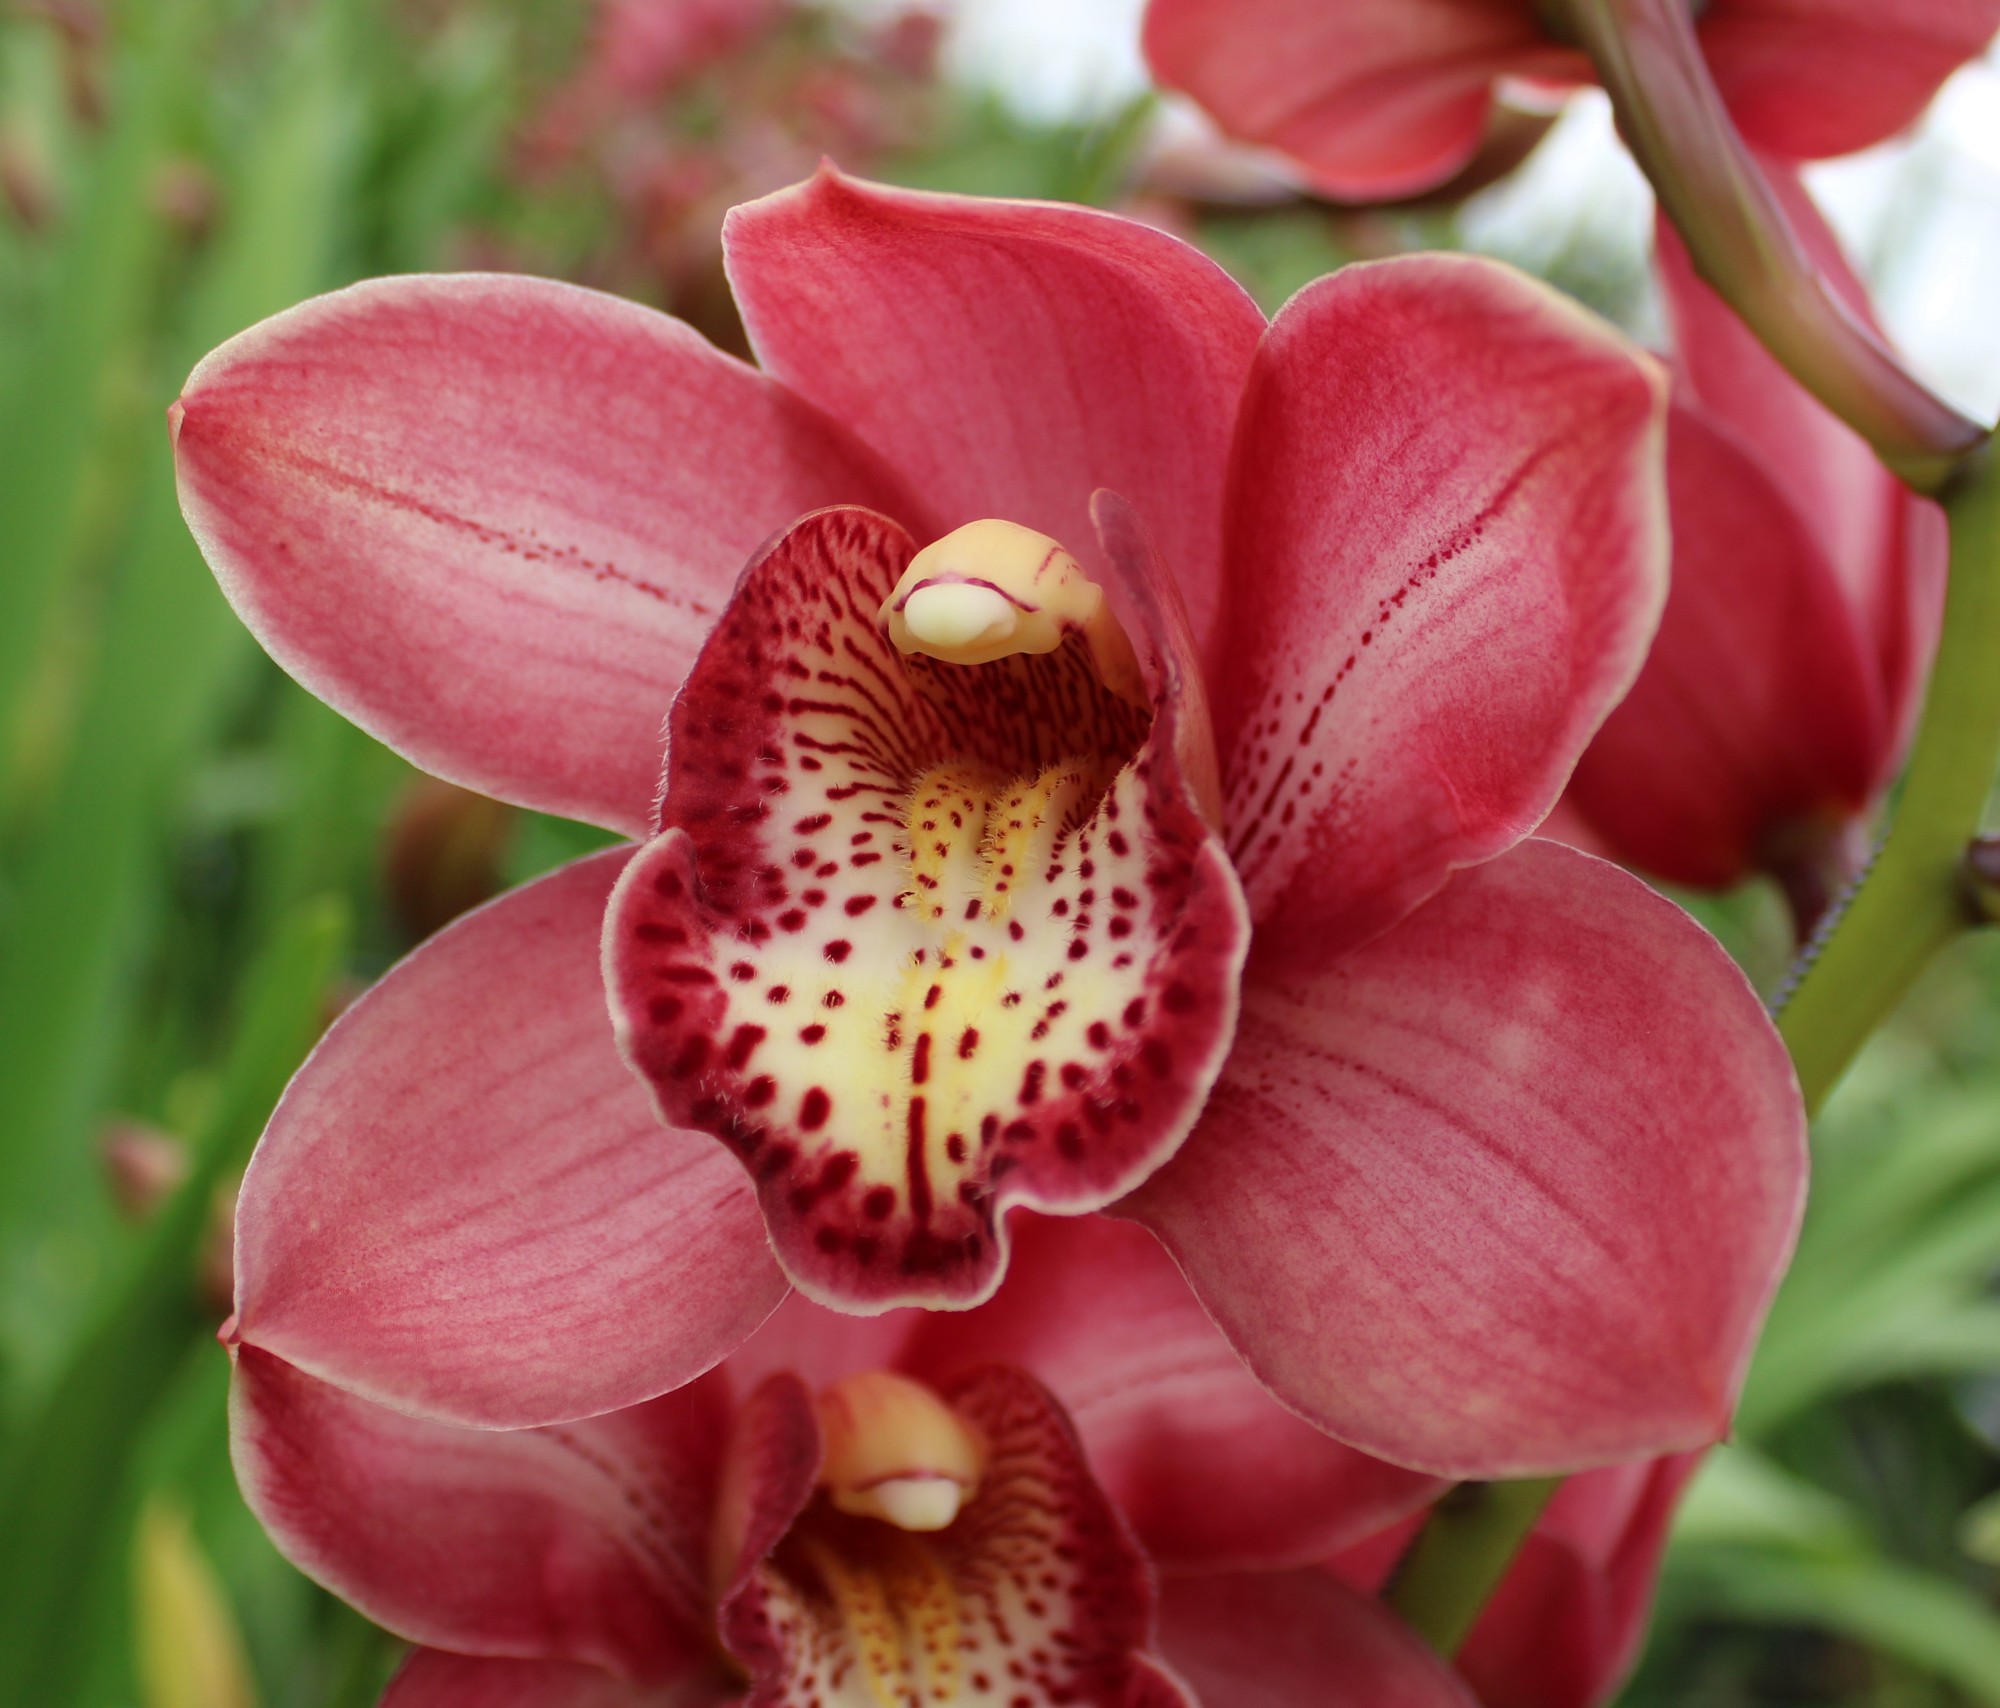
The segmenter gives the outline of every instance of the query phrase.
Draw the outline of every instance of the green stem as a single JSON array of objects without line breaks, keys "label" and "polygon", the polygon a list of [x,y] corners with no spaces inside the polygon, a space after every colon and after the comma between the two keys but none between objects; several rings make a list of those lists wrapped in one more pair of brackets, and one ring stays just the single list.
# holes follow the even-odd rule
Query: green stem
[{"label": "green stem", "polygon": [[1506,1482],[1461,1484],[1440,1499],[1403,1561],[1385,1597],[1407,1624],[1443,1656],[1454,1656],[1560,1482],[1557,1477]]},{"label": "green stem", "polygon": [[1938,492],[1984,432],[1923,387],[1868,324],[1848,309],[1801,244],[1759,164],[1738,135],[1707,70],[1685,0],[1554,0],[1552,21],[1588,53],[1613,104],[1623,136],[1687,247],[1697,270],[1802,385],[1870,442],[1887,467],[1920,491]]},{"label": "green stem", "polygon": [[1886,840],[1861,883],[1812,944],[1779,1015],[1779,1028],[1794,1061],[1809,1111],[1816,1112],[1871,1032],[1899,1002],[1933,954],[1976,919],[1965,892],[1964,857],[1979,825],[2000,756],[2000,462],[1989,440],[1963,469],[1944,500],[1951,534],[1950,570],[1942,637],[1901,799]]}]

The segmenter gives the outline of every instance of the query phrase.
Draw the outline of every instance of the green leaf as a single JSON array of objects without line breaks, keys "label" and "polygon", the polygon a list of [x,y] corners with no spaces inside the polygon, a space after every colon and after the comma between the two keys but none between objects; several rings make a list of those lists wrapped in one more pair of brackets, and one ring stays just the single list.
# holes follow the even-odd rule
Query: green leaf
[{"label": "green leaf", "polygon": [[325,994],[341,960],[348,931],[345,909],[322,898],[300,908],[250,971],[239,1004],[239,1021],[211,1119],[189,1179],[158,1218],[39,1412],[29,1420],[0,1464],[0,1701],[54,1708],[67,1700],[87,1662],[68,1619],[101,1566],[127,1494],[125,1474],[143,1421],[214,1325],[201,1309],[192,1277],[219,1191],[242,1164],[279,1093],[321,1028]]}]

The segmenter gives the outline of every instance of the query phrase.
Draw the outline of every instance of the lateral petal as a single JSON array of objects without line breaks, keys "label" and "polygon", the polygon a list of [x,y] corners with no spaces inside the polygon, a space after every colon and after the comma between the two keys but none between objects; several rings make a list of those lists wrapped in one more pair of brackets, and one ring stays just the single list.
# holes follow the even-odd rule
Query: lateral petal
[{"label": "lateral petal", "polygon": [[784,1295],[750,1192],[734,1163],[704,1136],[661,1129],[645,1092],[619,1058],[604,1002],[598,950],[606,896],[631,851],[623,848],[585,859],[494,901],[430,939],[339,1019],[287,1089],[246,1173],[237,1216],[235,1336],[373,1401],[461,1423],[510,1428],[610,1410],[689,1381],[740,1342]]},{"label": "lateral petal", "polygon": [[245,1498],[280,1548],[300,1569],[399,1635],[461,1653],[591,1663],[632,1679],[657,1682],[710,1670],[716,1661],[704,1587],[709,1506],[728,1425],[728,1397],[716,1382],[702,1382],[640,1407],[583,1422],[524,1431],[466,1429],[408,1417],[316,1380],[253,1346],[238,1347],[230,1403],[232,1455]]},{"label": "lateral petal", "polygon": [[1553,843],[1533,841],[1453,882],[1393,932],[1320,973],[1249,971],[1237,1048],[1198,1131],[1168,1167],[1120,1208],[1159,1232],[1237,1349],[1282,1398],[1338,1437],[1380,1457],[1462,1479],[1531,1476],[1710,1443],[1725,1431],[1756,1330],[1794,1241],[1805,1177],[1803,1112],[1788,1060],[1754,993],[1715,943],[1677,909],[1614,867]]},{"label": "lateral petal", "polygon": [[864,451],[811,407],[663,314],[571,285],[514,276],[459,275],[375,280],[298,305],[227,342],[197,365],[173,414],[177,470],[186,519],[231,603],[268,651],[307,688],[430,772],[503,799],[640,834],[658,781],[661,725],[674,690],[744,559],[763,538],[803,511],[833,500],[898,506],[899,494]]},{"label": "lateral petal", "polygon": [[1426,255],[1350,267],[1301,291],[1273,323],[1248,389],[1231,471],[1230,558],[1240,569],[1217,654],[1234,662],[1213,684],[1230,850],[1258,925],[1322,958],[1384,930],[1464,866],[1491,858],[1530,832],[1554,804],[1589,736],[1636,676],[1665,598],[1664,375],[1638,348],[1545,286],[1485,259]]},{"label": "lateral petal", "polygon": [[1162,1654],[1188,1682],[1205,1708],[1479,1708],[1465,1684],[1379,1602],[1364,1599],[1319,1571],[1307,1571],[1168,1577],[1161,1585]]},{"label": "lateral petal", "polygon": [[1116,488],[1138,507],[1183,586],[1198,636],[1213,623],[1221,574],[1223,480],[1236,405],[1265,321],[1243,290],[1197,249],[1142,224],[1083,207],[913,192],[848,178],[828,166],[808,182],[730,211],[724,233],[730,276],[756,353],[766,369],[876,449],[928,506],[934,534],[983,517],[1004,517],[1062,541],[1091,564],[1090,494],[1098,487]]}]

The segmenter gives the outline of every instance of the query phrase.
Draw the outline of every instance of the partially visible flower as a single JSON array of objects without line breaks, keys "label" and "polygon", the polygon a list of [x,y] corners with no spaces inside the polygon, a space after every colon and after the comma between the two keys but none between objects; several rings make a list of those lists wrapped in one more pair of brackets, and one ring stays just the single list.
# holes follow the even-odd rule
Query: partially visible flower
[{"label": "partially visible flower", "polygon": [[[1509,77],[1558,85],[1590,81],[1586,58],[1549,29],[1537,0],[1150,0],[1145,23],[1146,56],[1161,83],[1191,95],[1232,134],[1291,154],[1329,192],[1355,199],[1394,199],[1432,188],[1457,174],[1478,151],[1498,80]],[[1711,73],[1746,140],[1773,154],[1798,161],[1845,154],[1882,140],[1914,121],[1946,75],[1978,54],[2000,26],[1999,0],[1716,0],[1694,8]]]},{"label": "partially visible flower", "polygon": [[[1538,1520],[1454,1661],[1486,1708],[1596,1708],[1614,1698],[1640,1654],[1648,1623],[1654,1587],[1676,1505],[1701,1456],[1692,1453],[1592,1470],[1566,1480]],[[1327,1569],[1346,1584],[1369,1594],[1380,1588],[1425,1518],[1420,1514],[1397,1522],[1327,1562]]]},{"label": "partially visible flower", "polygon": [[[494,794],[649,837],[518,890],[438,936],[352,1011],[290,1088],[247,1179],[239,1251],[241,1337],[355,1392],[464,1423],[517,1425],[613,1409],[688,1379],[736,1346],[793,1284],[845,1309],[976,1304],[1004,1274],[1010,1204],[1072,1215],[1112,1206],[1156,1230],[1255,1371],[1304,1415],[1366,1450],[1451,1475],[1517,1475],[1706,1443],[1724,1429],[1753,1332],[1791,1243],[1804,1175],[1797,1087],[1760,1004],[1712,940],[1624,873],[1528,834],[1638,667],[1663,594],[1662,383],[1649,358],[1540,285],[1471,257],[1406,258],[1319,281],[1269,324],[1212,262],[1159,233],[1086,209],[893,192],[828,173],[731,218],[731,270],[767,372],[730,362],[665,318],[572,288],[499,278],[397,279],[317,300],[244,334],[198,368],[175,415],[185,509],[226,591],[275,655],[314,689],[433,771]],[[670,1125],[626,1073],[603,1016],[607,977],[620,1039]]]},{"label": "partially visible flower", "polygon": [[119,1213],[129,1221],[141,1223],[149,1221],[189,1176],[192,1166],[188,1143],[177,1135],[135,1119],[119,1117],[107,1123],[98,1140],[99,1153],[110,1194]]},{"label": "partially visible flower", "polygon": [[[1029,1223],[1010,1281],[986,1309],[944,1322],[915,1312],[866,1322],[794,1301],[711,1375],[646,1404],[568,1425],[520,1432],[469,1430],[410,1418],[329,1387],[256,1347],[238,1347],[231,1408],[234,1455],[247,1498],[285,1552],[310,1574],[419,1647],[388,1691],[390,1708],[631,1708],[744,1703],[779,1708],[918,1701],[1002,1708],[1161,1708],[1253,1702],[1283,1708],[1472,1708],[1463,1687],[1387,1614],[1324,1578],[1302,1586],[1295,1562],[1421,1502],[1433,1485],[1349,1454],[1282,1410],[1244,1373],[1153,1241],[1116,1223]],[[1175,1567],[1157,1623],[1150,1553]]]},{"label": "partially visible flower", "polygon": [[[1803,929],[1853,872],[1865,843],[1864,820],[1895,773],[1914,725],[1942,614],[1947,539],[1940,510],[1888,474],[1866,444],[1796,384],[1695,272],[1679,239],[1663,220],[1656,239],[1673,340],[1674,398],[1668,437],[1668,482],[1674,541],[1673,583],[1660,631],[1637,684],[1600,730],[1578,767],[1567,798],[1614,856],[1678,883],[1719,889],[1762,869],[1784,883]],[[1869,313],[1865,293],[1795,175],[1772,163],[1767,172],[1819,268],[1860,315]]]}]

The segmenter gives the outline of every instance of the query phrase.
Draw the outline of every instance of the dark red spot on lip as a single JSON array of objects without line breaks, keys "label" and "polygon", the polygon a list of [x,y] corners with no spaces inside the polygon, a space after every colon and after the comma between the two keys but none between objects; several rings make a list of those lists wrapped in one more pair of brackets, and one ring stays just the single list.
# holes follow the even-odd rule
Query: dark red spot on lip
[{"label": "dark red spot on lip", "polygon": [[958,1055],[960,1060],[969,1060],[975,1053],[979,1040],[978,1029],[968,1027],[962,1034],[958,1044]]},{"label": "dark red spot on lip", "polygon": [[862,1202],[863,1213],[872,1220],[884,1220],[892,1213],[895,1203],[894,1191],[886,1186],[877,1186],[869,1190],[864,1196]]},{"label": "dark red spot on lip", "polygon": [[1039,1058],[1027,1064],[1017,1101],[1025,1106],[1031,1106],[1039,1101],[1046,1076],[1046,1064]]},{"label": "dark red spot on lip", "polygon": [[787,932],[796,932],[804,927],[808,917],[805,910],[794,908],[786,911],[780,915],[777,922],[781,929]]},{"label": "dark red spot on lip", "polygon": [[809,1045],[816,1044],[826,1036],[827,1029],[825,1025],[818,1023],[814,1023],[801,1029],[799,1034],[801,1041]]},{"label": "dark red spot on lip", "polygon": [[845,940],[834,940],[824,945],[823,954],[827,960],[835,964],[842,964],[852,952],[852,944]]},{"label": "dark red spot on lip", "polygon": [[678,1080],[689,1078],[699,1071],[706,1061],[709,1053],[709,1041],[705,1035],[697,1034],[688,1038],[668,1070],[671,1078]]},{"label": "dark red spot on lip", "polygon": [[911,1213],[919,1225],[929,1221],[933,1210],[933,1199],[928,1174],[926,1150],[926,1100],[920,1096],[910,1098],[907,1115],[906,1164]]},{"label": "dark red spot on lip", "polygon": [[730,1068],[739,1071],[746,1065],[757,1046],[767,1035],[763,1027],[751,1024],[746,1024],[738,1027],[732,1036],[728,1047],[726,1059]]},{"label": "dark red spot on lip", "polygon": [[765,1075],[753,1079],[745,1088],[742,1095],[745,1106],[753,1109],[766,1107],[776,1096],[776,1082],[771,1076]]},{"label": "dark red spot on lip", "polygon": [[1177,980],[1168,985],[1162,994],[1162,1003],[1169,1013],[1183,1014],[1194,1008],[1198,1002],[1195,993],[1185,984]]},{"label": "dark red spot on lip", "polygon": [[921,1085],[928,1082],[932,1037],[929,1031],[919,1034],[913,1049],[911,1074],[913,1084]]},{"label": "dark red spot on lip", "polygon": [[679,1018],[685,1006],[680,998],[672,996],[658,996],[648,1002],[648,1014],[655,1024],[666,1025]]},{"label": "dark red spot on lip", "polygon": [[851,917],[857,917],[865,913],[875,906],[878,898],[870,893],[850,897],[844,904],[844,911]]},{"label": "dark red spot on lip", "polygon": [[824,1125],[830,1114],[831,1102],[829,1094],[822,1088],[816,1086],[809,1089],[802,1098],[800,1107],[799,1124],[805,1131],[815,1131]]}]

